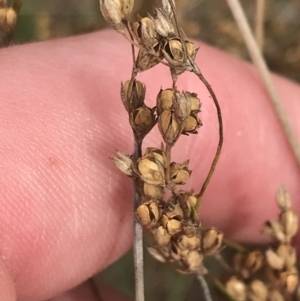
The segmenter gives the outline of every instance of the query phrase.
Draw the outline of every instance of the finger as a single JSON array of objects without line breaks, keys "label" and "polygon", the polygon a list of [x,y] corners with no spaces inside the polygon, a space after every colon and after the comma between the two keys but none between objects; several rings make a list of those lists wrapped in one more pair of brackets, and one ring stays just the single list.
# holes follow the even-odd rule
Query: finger
[{"label": "finger", "polygon": [[[119,81],[128,79],[130,72],[130,49],[124,40],[108,31],[75,38],[10,48],[0,52],[2,67],[0,96],[2,100],[0,104],[0,161],[2,165],[0,180],[2,209],[0,219],[0,249],[16,286],[18,300],[40,300],[49,298],[80,283],[116,259],[132,244],[132,216],[131,183],[113,167],[108,158],[116,147],[131,154],[132,146],[131,134],[126,115],[119,101]],[[234,234],[234,238],[257,239],[258,224],[275,213],[273,195],[279,184],[285,183],[294,198],[298,192],[299,174],[292,155],[279,128],[263,88],[252,67],[206,46],[202,46],[199,55],[199,62],[203,72],[210,81],[220,100],[223,112],[225,137],[224,150],[210,187],[205,196],[202,211],[204,221]],[[174,155],[177,160],[190,158],[194,170],[190,186],[200,186],[208,170],[217,142],[217,126],[214,107],[205,88],[199,87],[195,77],[183,77],[178,85],[199,94],[203,103],[202,114],[204,125],[198,136],[182,139],[181,147],[176,146]],[[154,104],[156,95],[161,85],[165,88],[171,85],[168,69],[156,67],[153,71],[141,75],[141,79],[147,83],[147,102]],[[281,94],[287,99],[286,106],[295,124],[298,135],[300,130],[296,123],[298,86],[280,78],[276,78],[276,83]],[[157,131],[146,140],[148,146],[159,146],[160,139]]]}]

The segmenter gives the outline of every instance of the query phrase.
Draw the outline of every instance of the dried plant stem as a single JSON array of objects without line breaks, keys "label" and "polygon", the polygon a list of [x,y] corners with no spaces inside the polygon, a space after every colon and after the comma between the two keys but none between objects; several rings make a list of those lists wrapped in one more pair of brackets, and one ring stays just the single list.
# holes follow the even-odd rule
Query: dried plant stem
[{"label": "dried plant stem", "polygon": [[194,72],[203,83],[206,87],[207,89],[210,93],[213,99],[217,112],[219,127],[219,140],[215,156],[208,174],[202,186],[198,196],[198,200],[196,206],[196,211],[198,211],[201,201],[203,195],[208,185],[213,174],[218,161],[220,156],[223,143],[223,123],[220,105],[214,92],[212,88],[205,78],[201,72],[198,67],[194,66],[196,67]]},{"label": "dried plant stem", "polygon": [[265,9],[265,0],[256,0],[256,6],[255,25],[255,30],[254,28],[256,40],[258,45],[261,50],[263,49],[264,39],[264,27]]},{"label": "dried plant stem", "polygon": [[297,162],[300,167],[300,145],[298,141],[297,137],[292,127],[289,119],[285,111],[280,98],[276,89],[265,61],[251,31],[249,24],[247,20],[244,12],[238,0],[227,0],[228,6],[229,6],[243,36],[249,52],[252,59],[259,73],[267,91],[269,95],[275,112],[290,145]]},{"label": "dried plant stem", "polygon": [[[144,301],[144,272],[143,249],[143,226],[139,222],[135,216],[134,221],[134,242],[133,249],[134,257],[135,279],[135,301]],[[140,206],[141,202],[141,198],[138,186],[138,182],[136,179],[134,182],[134,212],[136,212],[136,209]],[[142,155],[142,142],[136,137],[134,137],[134,149],[133,158],[136,159],[140,158]]]},{"label": "dried plant stem", "polygon": [[199,273],[197,274],[197,278],[202,289],[203,294],[204,298],[205,301],[212,301],[212,299],[210,291],[207,283],[205,278],[204,277],[204,276]]}]

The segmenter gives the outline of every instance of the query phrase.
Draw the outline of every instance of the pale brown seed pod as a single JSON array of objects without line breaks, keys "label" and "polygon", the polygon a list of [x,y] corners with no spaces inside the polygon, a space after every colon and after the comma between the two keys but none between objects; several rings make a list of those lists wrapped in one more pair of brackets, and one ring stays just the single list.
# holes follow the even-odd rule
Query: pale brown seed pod
[{"label": "pale brown seed pod", "polygon": [[198,51],[198,49],[196,49],[194,43],[190,41],[185,41],[186,49],[189,56],[194,60]]},{"label": "pale brown seed pod", "polygon": [[176,117],[180,122],[184,122],[190,116],[191,112],[191,104],[190,99],[186,93],[185,92],[181,93],[177,93],[179,92],[175,93],[174,104],[174,108]]},{"label": "pale brown seed pod", "polygon": [[282,187],[280,187],[276,194],[276,200],[278,205],[281,209],[282,210],[286,210],[291,208],[291,199],[289,193]]},{"label": "pale brown seed pod", "polygon": [[[133,4],[133,0],[100,0],[100,9],[102,14],[104,18],[114,29],[123,34],[124,34],[124,28],[123,21],[126,15],[125,16],[125,11],[128,12],[130,7],[130,4],[134,5]],[[124,12],[124,6],[125,2],[127,5]]]},{"label": "pale brown seed pod", "polygon": [[164,110],[168,110],[170,111],[172,109],[174,100],[174,93],[173,89],[167,89],[163,90],[161,89],[158,95],[156,100],[157,114],[160,115]]},{"label": "pale brown seed pod", "polygon": [[281,244],[277,249],[276,254],[282,259],[284,263],[284,268],[288,270],[295,266],[297,259],[296,249],[290,245],[288,244]]},{"label": "pale brown seed pod", "polygon": [[133,171],[132,166],[133,162],[131,156],[124,153],[118,150],[117,151],[117,156],[112,156],[111,159],[112,161],[119,170],[128,176],[133,176]]},{"label": "pale brown seed pod", "polygon": [[131,125],[135,130],[137,132],[142,134],[140,135],[144,135],[150,131],[156,123],[156,121],[153,110],[145,105],[142,106],[134,110],[130,116],[130,121]]},{"label": "pale brown seed pod", "polygon": [[175,34],[175,30],[171,20],[170,19],[170,18],[164,11],[160,9],[156,9],[155,12],[155,17],[153,20],[155,25],[156,31],[159,35],[163,37],[167,37],[174,36]]},{"label": "pale brown seed pod", "polygon": [[197,129],[202,126],[202,123],[198,116],[194,113],[192,111],[190,115],[187,119],[184,124],[184,128],[182,133],[185,134],[195,134],[197,133]]},{"label": "pale brown seed pod", "polygon": [[276,252],[270,249],[266,251],[266,259],[268,264],[271,268],[275,270],[279,270],[283,269],[284,265],[284,259],[279,256]]},{"label": "pale brown seed pod", "polygon": [[148,200],[150,201],[145,202],[138,207],[136,211],[137,216],[143,226],[151,227],[155,226],[157,222],[160,217],[160,209],[158,205],[157,201],[153,200]]},{"label": "pale brown seed pod", "polygon": [[165,171],[164,166],[160,160],[151,152],[147,153],[143,157],[138,159],[137,164],[137,168],[136,173],[140,176],[141,180],[151,185],[158,185],[165,186]]},{"label": "pale brown seed pod", "polygon": [[176,185],[180,185],[185,184],[188,179],[190,176],[192,171],[188,169],[189,160],[186,161],[182,163],[180,163],[172,162],[170,165],[170,178],[172,182]]},{"label": "pale brown seed pod", "polygon": [[203,251],[204,255],[210,255],[214,254],[219,251],[220,248],[222,244],[223,238],[223,233],[220,232],[213,228],[210,229],[206,230],[204,230],[201,234],[201,250]]},{"label": "pale brown seed pod", "polygon": [[198,252],[194,250],[189,252],[182,258],[182,262],[186,267],[188,271],[193,272],[198,272],[203,262],[203,254]]},{"label": "pale brown seed pod", "polygon": [[262,281],[258,280],[253,280],[248,286],[248,297],[250,300],[251,301],[266,301],[267,299],[268,293],[268,289],[264,283]]},{"label": "pale brown seed pod", "polygon": [[262,268],[264,261],[264,254],[259,251],[253,251],[246,254],[241,253],[237,253],[234,255],[233,262],[235,270],[245,279],[250,277],[253,273],[257,272],[260,268]]},{"label": "pale brown seed pod", "polygon": [[246,301],[247,297],[247,289],[245,283],[233,276],[226,282],[226,287],[228,294],[235,298],[236,300],[241,301]]},{"label": "pale brown seed pod", "polygon": [[199,248],[200,246],[200,238],[195,235],[191,237],[189,237],[185,235],[180,235],[177,239],[177,243],[178,247],[182,250],[195,250]]},{"label": "pale brown seed pod", "polygon": [[262,231],[267,234],[274,238],[280,242],[285,242],[286,240],[286,236],[284,232],[280,223],[273,221],[266,221],[263,226]]},{"label": "pale brown seed pod", "polygon": [[163,214],[161,220],[163,227],[167,230],[170,235],[174,235],[180,231],[182,227],[182,223],[181,219],[178,219],[177,216],[172,218],[169,217],[165,214]]},{"label": "pale brown seed pod", "polygon": [[190,104],[190,108],[193,113],[198,113],[200,111],[201,105],[200,99],[198,98],[196,93],[185,92],[186,97],[189,99]]},{"label": "pale brown seed pod", "polygon": [[136,66],[139,71],[140,72],[145,71],[152,68],[158,64],[163,60],[163,54],[160,49],[160,45],[157,41],[157,44],[153,44],[152,51],[150,51],[144,47],[140,48],[137,59],[136,64]]},{"label": "pale brown seed pod", "polygon": [[17,15],[13,8],[0,8],[0,29],[1,29],[7,32],[11,31],[15,26],[16,24],[17,19]]},{"label": "pale brown seed pod", "polygon": [[180,39],[176,38],[171,38],[173,39],[169,39],[163,48],[162,51],[167,62],[174,68],[178,67],[182,67],[186,61],[186,57],[184,52],[184,48],[182,44]]},{"label": "pale brown seed pod", "polygon": [[298,217],[297,215],[292,209],[288,209],[280,214],[280,216],[279,221],[286,236],[286,238],[288,241],[297,233],[298,229]]},{"label": "pale brown seed pod", "polygon": [[280,283],[287,293],[290,294],[294,293],[299,283],[299,279],[298,272],[296,268],[294,268],[288,271],[282,272],[281,271],[279,278],[280,276]]},{"label": "pale brown seed pod", "polygon": [[157,228],[152,230],[151,232],[155,241],[158,246],[164,246],[168,245],[171,239],[171,236],[165,228],[161,226],[160,226]]},{"label": "pale brown seed pod", "polygon": [[146,91],[146,87],[142,82],[135,80],[131,81],[130,79],[123,84],[122,82],[121,87],[121,98],[124,106],[128,113],[134,112],[132,111],[136,109],[137,109],[143,106],[144,104],[145,95]]},{"label": "pale brown seed pod", "polygon": [[182,127],[180,122],[176,118],[175,114],[170,111],[166,110],[164,110],[161,114],[158,119],[158,127],[163,138],[165,143],[172,146],[178,139],[182,131]]},{"label": "pale brown seed pod", "polygon": [[141,183],[142,187],[142,194],[148,198],[156,199],[161,200],[163,197],[163,188],[159,186],[155,185],[153,185],[146,183],[143,182]]},{"label": "pale brown seed pod", "polygon": [[152,19],[147,17],[144,17],[146,18],[142,18],[139,22],[134,22],[132,26],[133,32],[135,37],[139,44],[145,47],[146,48],[153,48],[156,44],[157,46],[158,42],[156,38],[156,34],[155,25]]}]

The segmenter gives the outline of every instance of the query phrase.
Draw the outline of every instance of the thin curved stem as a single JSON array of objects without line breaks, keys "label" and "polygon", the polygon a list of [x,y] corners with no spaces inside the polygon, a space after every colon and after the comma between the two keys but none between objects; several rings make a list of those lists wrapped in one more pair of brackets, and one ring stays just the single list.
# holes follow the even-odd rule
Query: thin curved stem
[{"label": "thin curved stem", "polygon": [[211,295],[207,282],[203,275],[202,275],[198,273],[197,276],[197,278],[202,289],[203,295],[205,301],[213,301]]},{"label": "thin curved stem", "polygon": [[201,201],[201,199],[210,181],[213,174],[221,153],[224,138],[223,137],[223,123],[221,109],[219,103],[215,94],[212,88],[203,75],[199,69],[200,68],[198,68],[194,70],[194,71],[197,76],[203,83],[206,87],[207,89],[210,93],[213,99],[215,107],[216,107],[219,126],[219,140],[215,156],[211,165],[211,167],[207,176],[202,186],[198,195],[198,199],[195,210],[198,211]]}]

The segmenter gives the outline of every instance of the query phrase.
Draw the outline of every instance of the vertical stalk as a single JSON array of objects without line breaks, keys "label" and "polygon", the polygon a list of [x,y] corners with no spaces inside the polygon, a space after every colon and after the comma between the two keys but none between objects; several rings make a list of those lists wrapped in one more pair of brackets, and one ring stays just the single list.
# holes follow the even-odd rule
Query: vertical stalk
[{"label": "vertical stalk", "polygon": [[[133,249],[134,257],[135,279],[135,301],[145,301],[144,292],[144,274],[143,251],[143,228],[135,216],[134,219],[134,242]],[[142,142],[135,135],[134,140],[134,148],[133,159],[136,160],[142,156]],[[140,190],[139,192],[138,180],[134,180],[134,213],[141,203]]]},{"label": "vertical stalk", "polygon": [[255,37],[258,45],[261,51],[263,49],[264,39],[264,28],[265,8],[265,0],[256,0],[256,6],[255,25]]},{"label": "vertical stalk", "polygon": [[299,167],[300,167],[300,144],[298,140],[297,136],[292,126],[288,116],[283,106],[282,101],[277,91],[266,63],[262,54],[258,46],[252,33],[248,22],[244,12],[239,1],[237,0],[227,0],[228,5],[243,36],[250,55],[254,64],[256,67],[268,93],[274,110],[277,117],[283,130],[287,140],[290,146],[295,157]]}]

